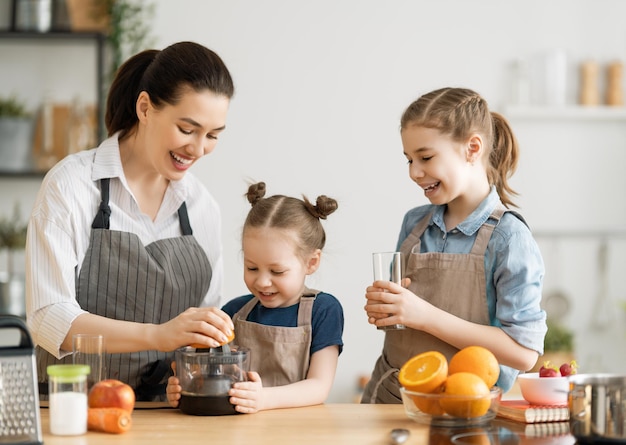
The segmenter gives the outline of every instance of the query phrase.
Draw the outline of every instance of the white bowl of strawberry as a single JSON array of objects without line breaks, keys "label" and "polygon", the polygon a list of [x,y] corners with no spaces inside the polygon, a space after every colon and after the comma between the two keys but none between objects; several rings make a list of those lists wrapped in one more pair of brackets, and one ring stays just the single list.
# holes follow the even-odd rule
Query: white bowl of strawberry
[{"label": "white bowl of strawberry", "polygon": [[568,400],[569,386],[569,376],[576,373],[577,369],[577,365],[575,361],[568,363],[564,363],[559,367],[554,366],[549,362],[545,362],[538,373],[527,373],[518,375],[518,381],[523,398],[530,403],[536,405],[566,405]]}]

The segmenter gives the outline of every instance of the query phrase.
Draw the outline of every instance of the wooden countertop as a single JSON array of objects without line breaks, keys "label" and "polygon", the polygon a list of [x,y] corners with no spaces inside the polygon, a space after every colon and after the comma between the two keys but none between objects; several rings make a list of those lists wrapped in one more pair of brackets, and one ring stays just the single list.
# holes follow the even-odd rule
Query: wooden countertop
[{"label": "wooden countertop", "polygon": [[[119,435],[95,432],[80,436],[55,436],[50,434],[48,408],[42,406],[41,413],[42,430],[45,445],[104,445],[108,444],[123,445],[127,444],[178,445],[195,443],[236,445],[241,444],[267,445],[294,444],[358,444],[387,445],[391,443],[390,432],[393,428],[407,428],[411,433],[405,445],[430,444],[460,444],[465,443],[451,440],[451,436],[469,431],[485,433],[498,425],[508,425],[513,432],[516,423],[495,419],[491,424],[484,427],[468,429],[437,429],[416,423],[406,416],[402,405],[327,404],[308,407],[265,411],[247,415],[213,416],[192,416],[158,403],[139,403],[132,416],[133,425],[130,431]],[[530,441],[521,433],[519,444],[532,443],[544,443],[570,445],[575,443],[573,436],[559,436],[562,440],[556,441],[552,438],[547,442]],[[482,439],[487,441],[471,443],[495,443],[483,434]],[[523,432],[523,425],[517,424],[517,428]]]}]

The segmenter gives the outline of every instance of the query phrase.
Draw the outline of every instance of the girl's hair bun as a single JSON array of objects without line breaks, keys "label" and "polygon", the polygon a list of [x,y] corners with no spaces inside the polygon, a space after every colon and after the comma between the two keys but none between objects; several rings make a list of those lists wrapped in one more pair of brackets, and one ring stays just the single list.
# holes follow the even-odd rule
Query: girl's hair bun
[{"label": "girl's hair bun", "polygon": [[325,195],[320,195],[316,200],[316,204],[314,205],[308,201],[305,196],[304,201],[308,211],[314,216],[321,219],[325,220],[327,216],[333,213],[338,208],[338,204],[336,200]]},{"label": "girl's hair bun", "polygon": [[247,199],[249,203],[253,206],[260,200],[265,196],[266,190],[266,185],[263,181],[255,184],[250,185],[246,194]]}]

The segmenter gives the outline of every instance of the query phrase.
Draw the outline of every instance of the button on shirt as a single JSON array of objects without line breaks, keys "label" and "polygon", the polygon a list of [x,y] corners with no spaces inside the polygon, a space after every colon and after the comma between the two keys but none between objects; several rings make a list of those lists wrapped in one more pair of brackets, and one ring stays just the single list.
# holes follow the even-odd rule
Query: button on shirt
[{"label": "button on shirt", "polygon": [[35,203],[28,227],[26,257],[26,283],[27,321],[35,343],[60,358],[69,352],[59,350],[73,320],[83,312],[76,300],[76,282],[90,239],[91,225],[101,200],[99,179],[111,177],[110,192],[111,217],[110,229],[136,233],[145,246],[158,239],[182,236],[177,211],[182,203],[186,202],[190,221],[194,230],[193,235],[205,251],[213,271],[210,287],[201,305],[221,307],[221,290],[223,283],[223,264],[221,238],[221,215],[218,205],[201,182],[188,171],[182,180],[170,182],[155,220],[142,213],[127,183],[121,162],[117,134],[102,143],[98,148],[80,152],[67,157],[50,170],[44,179]]},{"label": "button on shirt", "polygon": [[[513,212],[506,212],[491,236],[484,259],[485,267],[488,311],[491,325],[501,327],[506,333],[520,344],[542,354],[544,337],[547,330],[545,322],[547,314],[540,307],[544,269],[544,263],[539,249],[528,227]],[[421,252],[469,253],[474,243],[478,230],[501,200],[493,186],[490,193],[475,211],[465,220],[450,231],[446,231],[444,219],[445,206],[426,205],[415,208],[406,213],[401,228],[397,245],[398,249],[419,220],[425,217],[434,210],[430,224],[421,239]]]}]

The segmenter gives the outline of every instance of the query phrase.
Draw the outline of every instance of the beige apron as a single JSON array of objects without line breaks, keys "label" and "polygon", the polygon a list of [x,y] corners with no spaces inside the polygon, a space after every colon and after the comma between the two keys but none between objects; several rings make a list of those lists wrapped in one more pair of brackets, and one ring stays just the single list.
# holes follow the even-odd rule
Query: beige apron
[{"label": "beige apron", "polygon": [[[503,206],[498,206],[492,213],[487,221],[480,227],[470,254],[458,254],[434,252],[420,253],[421,236],[429,225],[432,215],[422,218],[401,245],[401,249],[405,262],[405,276],[411,279],[410,290],[433,305],[456,316],[475,323],[486,325],[490,323],[486,298],[486,286],[484,264],[484,258],[488,243],[495,227],[506,210]],[[436,350],[442,352],[449,360],[458,349],[425,332],[408,328],[403,330],[386,330],[383,351],[376,364],[371,378],[364,391],[361,403],[402,403],[397,376],[399,369],[410,358],[425,351]]]},{"label": "beige apron", "polygon": [[238,346],[249,348],[251,352],[250,370],[258,372],[261,378],[264,387],[280,386],[300,381],[305,379],[309,368],[310,360],[310,350],[312,339],[312,328],[311,321],[313,304],[318,291],[307,289],[301,298],[299,303],[297,327],[272,326],[246,321],[250,312],[259,301],[255,296],[236,313],[233,317]]}]

